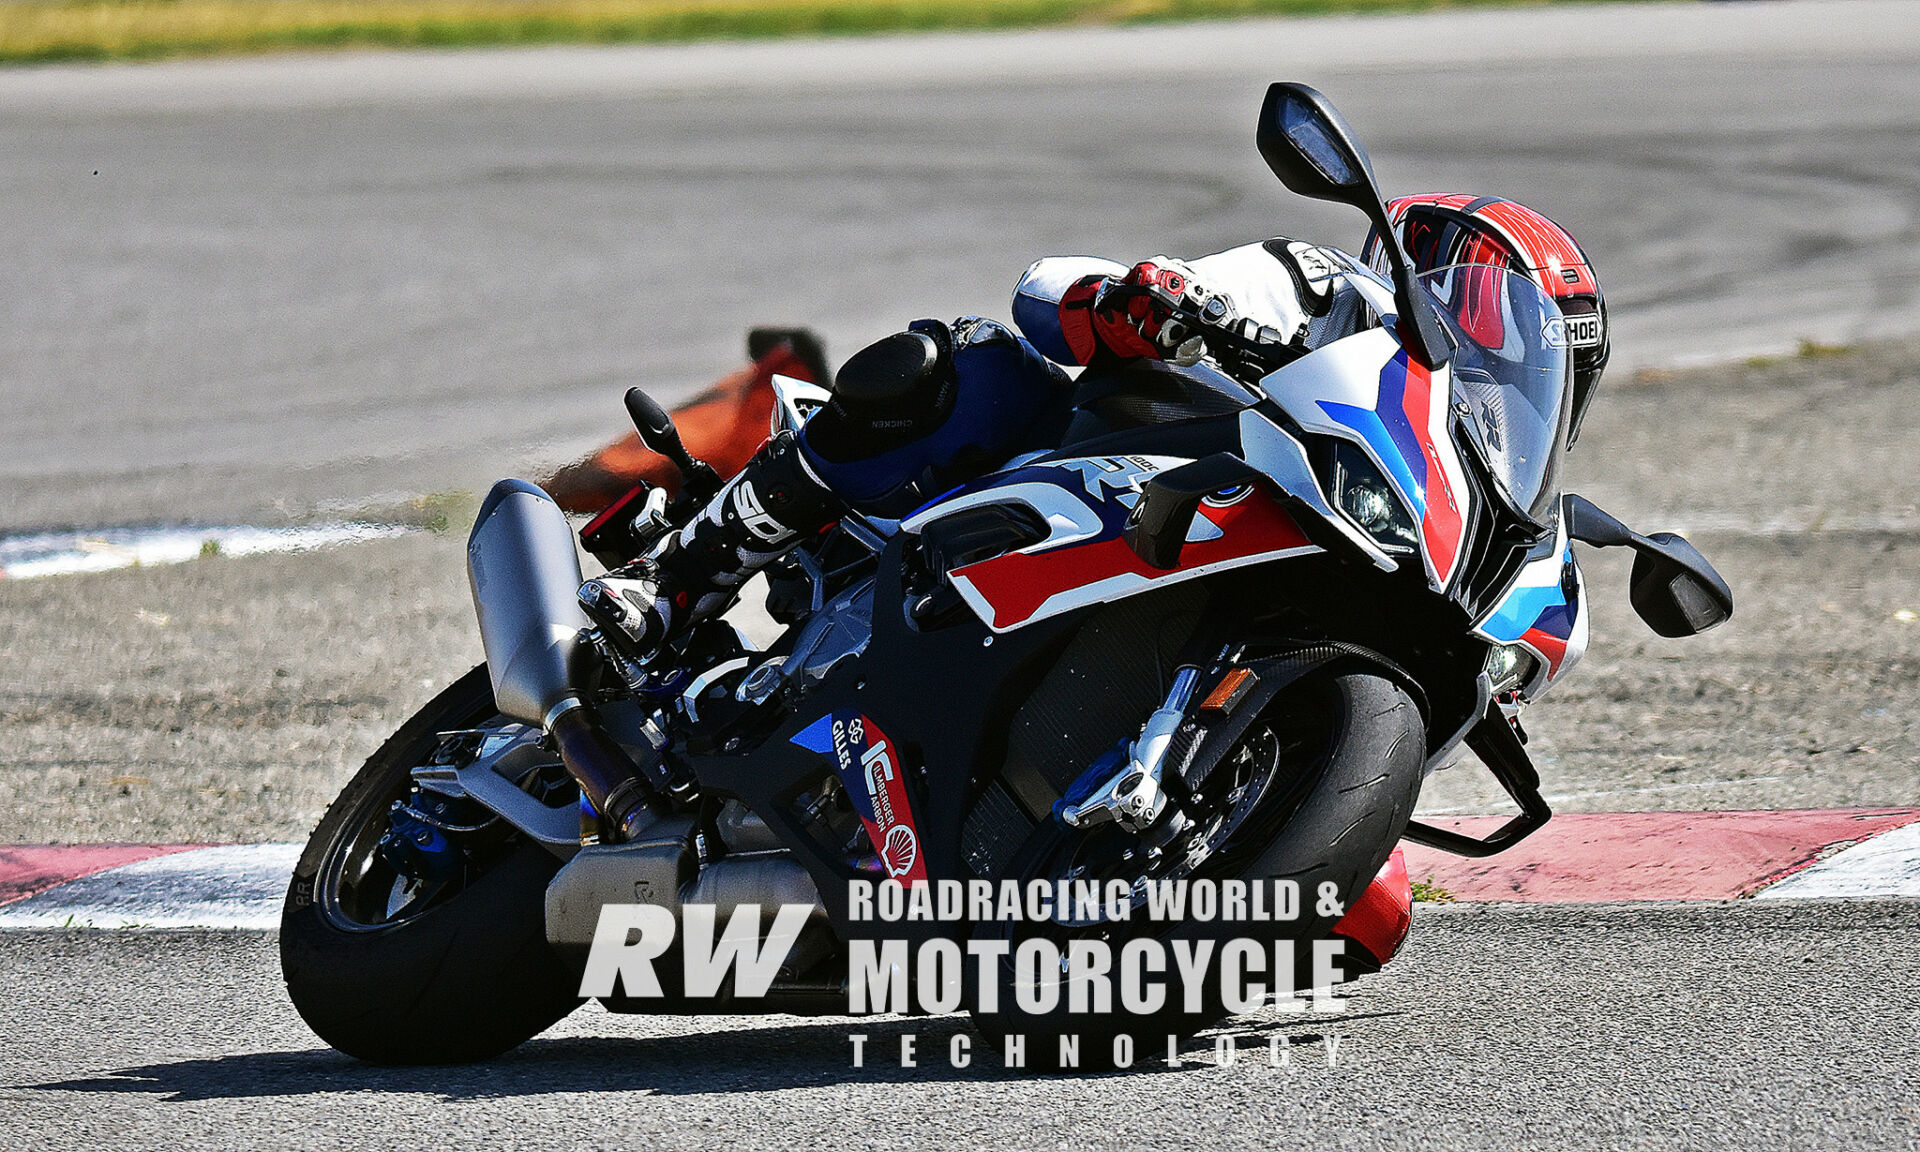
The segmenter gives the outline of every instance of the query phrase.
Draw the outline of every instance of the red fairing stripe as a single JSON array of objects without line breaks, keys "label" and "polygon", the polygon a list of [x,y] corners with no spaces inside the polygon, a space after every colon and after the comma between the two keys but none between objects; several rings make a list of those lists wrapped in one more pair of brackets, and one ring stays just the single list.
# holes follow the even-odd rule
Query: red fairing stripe
[{"label": "red fairing stripe", "polygon": [[1538,628],[1529,630],[1520,637],[1520,641],[1535,650],[1548,661],[1550,677],[1557,676],[1565,657],[1568,641]]},{"label": "red fairing stripe", "polygon": [[993,626],[1004,629],[1026,622],[1053,596],[1128,573],[1156,581],[1176,573],[1265,553],[1307,546],[1308,540],[1290,516],[1262,491],[1223,509],[1202,504],[1199,512],[1222,530],[1223,535],[1212,540],[1187,543],[1182,550],[1180,569],[1163,570],[1150,567],[1117,535],[1034,554],[1010,553],[955,569],[953,576],[967,578],[993,609]]},{"label": "red fairing stripe", "polygon": [[1426,457],[1425,509],[1421,525],[1421,535],[1438,580],[1443,587],[1450,579],[1457,559],[1464,528],[1463,518],[1455,495],[1432,438],[1432,371],[1412,357],[1405,357],[1406,383],[1403,394],[1403,412]]}]

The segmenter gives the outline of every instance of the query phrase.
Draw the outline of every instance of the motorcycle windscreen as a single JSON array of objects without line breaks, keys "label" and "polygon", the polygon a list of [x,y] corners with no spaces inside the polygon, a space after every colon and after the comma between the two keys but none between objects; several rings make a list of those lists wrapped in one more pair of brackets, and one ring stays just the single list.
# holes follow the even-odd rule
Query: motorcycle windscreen
[{"label": "motorcycle windscreen", "polygon": [[1441,304],[1443,316],[1460,344],[1451,369],[1456,397],[1465,404],[1478,431],[1495,478],[1513,504],[1543,524],[1558,492],[1558,473],[1564,452],[1571,405],[1570,360],[1565,320],[1556,304],[1529,278],[1492,265],[1461,264],[1424,273],[1419,280]]}]

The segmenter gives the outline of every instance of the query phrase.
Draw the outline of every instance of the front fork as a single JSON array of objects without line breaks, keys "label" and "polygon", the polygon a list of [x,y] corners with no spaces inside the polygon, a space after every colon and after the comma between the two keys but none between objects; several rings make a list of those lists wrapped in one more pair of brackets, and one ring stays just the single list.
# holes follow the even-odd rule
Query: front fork
[{"label": "front fork", "polygon": [[1145,830],[1161,816],[1168,803],[1162,780],[1167,753],[1190,704],[1199,679],[1199,668],[1192,666],[1179,667],[1165,700],[1148,718],[1140,734],[1121,755],[1101,758],[1054,807],[1055,816],[1068,827],[1083,829],[1111,820],[1135,835]]}]

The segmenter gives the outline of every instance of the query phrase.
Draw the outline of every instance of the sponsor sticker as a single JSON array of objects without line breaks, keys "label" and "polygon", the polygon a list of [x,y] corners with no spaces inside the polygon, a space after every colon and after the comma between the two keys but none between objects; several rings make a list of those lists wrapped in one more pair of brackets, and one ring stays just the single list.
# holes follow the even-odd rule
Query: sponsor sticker
[{"label": "sponsor sticker", "polygon": [[1601,340],[1600,318],[1594,314],[1582,314],[1566,317],[1565,328],[1568,343],[1574,348],[1585,348],[1597,346]]},{"label": "sponsor sticker", "polygon": [[1567,322],[1559,316],[1547,316],[1542,320],[1541,339],[1543,346],[1553,348],[1562,348],[1568,346],[1567,329]]},{"label": "sponsor sticker", "polygon": [[886,876],[908,884],[927,879],[899,753],[888,737],[864,713],[836,712],[823,717],[793,738],[792,742],[831,759],[842,782],[860,814]]}]

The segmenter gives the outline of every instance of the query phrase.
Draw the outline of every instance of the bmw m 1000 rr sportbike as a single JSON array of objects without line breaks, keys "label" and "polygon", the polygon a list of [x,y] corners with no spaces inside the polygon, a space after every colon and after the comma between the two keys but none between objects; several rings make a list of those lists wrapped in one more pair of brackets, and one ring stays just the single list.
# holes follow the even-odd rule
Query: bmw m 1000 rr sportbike
[{"label": "bmw m 1000 rr sportbike", "polygon": [[[572,527],[542,490],[505,480],[487,496],[469,540],[470,573],[488,662],[444,691],[379,750],[326,814],[298,865],[286,905],[281,949],[291,999],[323,1040],[378,1063],[483,1059],[529,1038],[574,1008],[604,908],[630,905],[690,919],[686,909],[799,906],[763,996],[698,987],[672,952],[658,957],[655,986],[590,988],[615,1012],[846,1014],[850,955],[878,940],[996,942],[965,1002],[989,1037],[1019,1033],[1038,1062],[1064,1034],[1161,1036],[1190,1031],[1228,1012],[1212,985],[1147,1011],[1044,1008],[1013,994],[1024,944],[1241,937],[1305,944],[1331,935],[1340,914],[1312,894],[1362,892],[1402,838],[1473,856],[1508,848],[1549,819],[1518,730],[1518,712],[1573,667],[1588,642],[1585,590],[1572,543],[1633,548],[1632,604],[1662,636],[1695,634],[1731,615],[1728,586],[1684,539],[1636,533],[1557,483],[1575,410],[1565,317],[1533,281],[1500,267],[1462,264],[1418,274],[1390,239],[1386,273],[1334,256],[1383,323],[1304,354],[1275,351],[1189,317],[1215,356],[1083,374],[1070,433],[1056,449],[1011,460],[894,522],[849,514],[770,569],[769,611],[786,631],[758,651],[722,619],[702,624],[640,667],[601,641],[575,600],[582,576]],[[1067,901],[1041,916],[885,920],[858,915],[859,881],[1090,882],[1139,906],[1161,883],[1277,879],[1305,893],[1292,920],[1161,919]],[[1322,95],[1301,85],[1274,84],[1259,116],[1258,147],[1293,192],[1353,206],[1392,237],[1366,155]],[[639,556],[718,488],[650,400],[628,395],[641,435],[687,475],[681,497],[637,491],[586,526],[586,546],[611,566]],[[1423,778],[1466,747],[1518,802],[1519,814],[1483,840],[1411,820]],[[579,782],[637,765],[651,791],[648,820],[618,843],[603,842]],[[782,380],[774,430],[799,427],[827,394]]]}]

